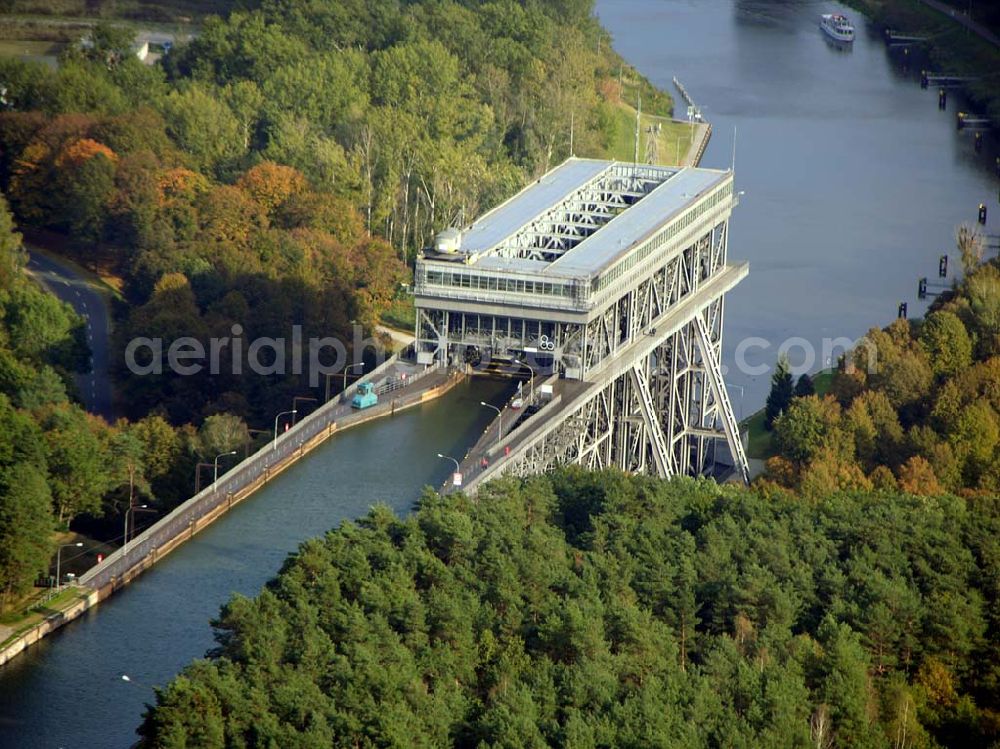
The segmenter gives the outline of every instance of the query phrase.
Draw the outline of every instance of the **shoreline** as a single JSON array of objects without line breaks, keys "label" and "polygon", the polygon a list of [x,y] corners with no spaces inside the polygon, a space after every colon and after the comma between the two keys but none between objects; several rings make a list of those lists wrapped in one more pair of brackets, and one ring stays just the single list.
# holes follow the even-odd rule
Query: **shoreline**
[{"label": "shoreline", "polygon": [[[129,584],[167,555],[224,515],[233,507],[249,497],[271,480],[338,433],[436,399],[446,394],[466,378],[464,372],[447,372],[443,382],[399,398],[395,398],[369,410],[352,413],[353,417],[340,424],[334,423],[303,442],[263,474],[240,489],[227,495],[226,500],[209,509],[202,515],[175,533],[164,543],[139,556],[119,575],[113,575],[108,581],[93,587],[77,584],[79,595],[69,605],[47,616],[43,620],[20,633],[0,648],[0,668],[34,644],[84,613]],[[150,533],[161,523],[170,519],[167,515],[143,533]],[[96,567],[87,572],[93,577],[100,571]],[[110,556],[103,564],[113,563],[114,559]]]},{"label": "shoreline", "polygon": [[935,4],[921,0],[844,0],[845,4],[863,14],[866,20],[883,32],[889,28],[910,33],[927,34],[930,38],[922,46],[929,61],[942,68],[941,72],[953,75],[980,77],[986,82],[975,80],[964,83],[959,89],[992,123],[994,129],[1000,127],[1000,83],[991,73],[1000,67],[1000,48],[975,30],[970,30],[966,25],[975,21],[958,12],[950,15]]}]

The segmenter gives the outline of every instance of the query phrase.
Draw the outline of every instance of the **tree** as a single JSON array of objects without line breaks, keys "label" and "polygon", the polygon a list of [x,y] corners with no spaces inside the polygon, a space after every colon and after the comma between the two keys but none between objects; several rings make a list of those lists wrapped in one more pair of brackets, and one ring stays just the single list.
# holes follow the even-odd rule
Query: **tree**
[{"label": "tree", "polygon": [[90,418],[77,406],[64,406],[50,411],[43,420],[48,457],[48,481],[51,491],[56,520],[62,525],[81,513],[98,515],[102,508],[102,496],[111,483],[108,468],[110,457],[107,448],[105,431],[99,419]]},{"label": "tree", "polygon": [[167,133],[189,154],[193,166],[199,171],[211,171],[228,167],[245,152],[245,136],[241,125],[227,104],[201,84],[193,84],[184,91],[172,91],[165,100],[163,113],[167,124]]},{"label": "tree", "polygon": [[198,433],[201,454],[203,458],[210,460],[219,454],[241,449],[250,441],[246,423],[239,417],[232,414],[216,414],[206,418]]},{"label": "tree", "polygon": [[5,196],[0,192],[0,290],[9,289],[20,276],[20,272],[26,263],[26,254],[23,249],[21,241],[21,235],[15,231],[14,223]]},{"label": "tree", "polygon": [[115,173],[115,161],[100,152],[84,161],[67,175],[65,182],[67,201],[64,212],[64,221],[75,242],[82,246],[90,246],[102,239],[104,234],[104,225],[113,193]]},{"label": "tree", "polygon": [[970,328],[978,334],[977,354],[983,358],[1000,354],[1000,270],[992,264],[984,264],[964,280],[964,292],[967,297],[971,315]]},{"label": "tree", "polygon": [[89,354],[85,341],[81,340],[83,323],[69,305],[30,283],[20,283],[7,291],[0,291],[0,307],[7,336],[7,344],[15,354],[27,363],[47,363],[74,372],[86,371]]},{"label": "tree", "polygon": [[953,376],[969,366],[972,361],[972,342],[963,323],[954,313],[946,311],[936,311],[927,315],[920,329],[919,340],[929,359],[934,374],[939,377]]},{"label": "tree", "polygon": [[956,244],[959,250],[964,275],[968,277],[976,270],[982,261],[985,248],[985,242],[981,233],[966,223],[957,228]]},{"label": "tree", "polygon": [[787,410],[792,401],[793,393],[793,378],[790,371],[790,365],[787,357],[781,356],[778,360],[772,379],[771,389],[766,401],[765,412],[765,424],[768,430],[772,429],[776,420],[783,412]]},{"label": "tree", "polygon": [[803,373],[798,379],[795,386],[794,395],[796,397],[805,397],[815,395],[815,387],[812,379],[808,373]]},{"label": "tree", "polygon": [[823,652],[820,665],[823,681],[821,696],[823,703],[830,706],[831,721],[835,735],[845,746],[868,747],[880,747],[882,743],[870,729],[869,707],[868,660],[860,644],[858,636],[847,624],[837,622],[829,615],[822,623],[817,633]]},{"label": "tree", "polygon": [[964,473],[968,482],[973,485],[981,472],[989,466],[993,459],[995,450],[1000,442],[1000,418],[985,399],[980,399],[963,409],[956,424],[954,431],[949,434],[949,439],[957,455],[964,464]]},{"label": "tree", "polygon": [[91,35],[91,40],[93,45],[91,50],[95,58],[102,62],[114,61],[116,64],[131,54],[131,50],[135,37],[134,31],[124,26],[117,26],[102,21],[94,26]]},{"label": "tree", "polygon": [[123,514],[135,505],[137,496],[141,495],[150,496],[151,492],[146,473],[143,445],[139,438],[132,432],[127,423],[119,422],[110,440],[110,448],[111,462],[110,466],[111,488],[125,491],[120,503],[114,500],[118,511]]},{"label": "tree", "polygon": [[151,479],[163,476],[171,469],[178,457],[182,448],[180,434],[160,415],[150,415],[135,423],[131,429],[133,435],[142,443],[144,459],[147,474]]},{"label": "tree", "polygon": [[270,162],[264,162],[255,166],[243,174],[237,182],[237,186],[249,194],[263,209],[266,214],[273,215],[276,209],[293,196],[304,191],[307,186],[304,176],[295,169]]},{"label": "tree", "polygon": [[47,568],[52,548],[50,536],[53,529],[51,510],[51,498],[42,472],[31,464],[22,462],[0,468],[0,609],[4,608],[31,587],[35,578]]},{"label": "tree", "polygon": [[833,491],[851,491],[870,492],[873,487],[872,481],[865,475],[852,457],[846,456],[841,451],[827,447],[817,451],[802,471],[799,485],[801,493],[807,497],[816,498],[821,497]]},{"label": "tree", "polygon": [[938,480],[930,463],[921,456],[913,456],[899,468],[899,485],[903,491],[922,496],[933,496],[942,494],[944,491]]},{"label": "tree", "polygon": [[794,400],[789,408],[774,423],[775,439],[781,454],[790,459],[800,463],[808,462],[833,440],[835,431],[840,421],[840,407],[832,398],[819,399],[816,395]]}]

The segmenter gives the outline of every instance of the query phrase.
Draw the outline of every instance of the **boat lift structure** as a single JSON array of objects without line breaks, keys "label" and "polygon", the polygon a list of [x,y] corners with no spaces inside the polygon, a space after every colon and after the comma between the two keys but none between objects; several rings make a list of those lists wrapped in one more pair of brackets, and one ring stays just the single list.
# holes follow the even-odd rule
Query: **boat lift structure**
[{"label": "boat lift structure", "polygon": [[418,257],[415,276],[416,348],[418,362],[478,365],[499,360],[551,377],[555,398],[504,436],[502,459],[492,460],[476,481],[502,474],[528,475],[569,463],[665,476],[712,474],[719,443],[727,443],[736,474],[748,481],[748,465],[720,365],[725,294],[747,275],[748,265],[728,263],[728,220],[736,201],[732,171],[665,167],[571,158],[461,231],[450,230]]}]

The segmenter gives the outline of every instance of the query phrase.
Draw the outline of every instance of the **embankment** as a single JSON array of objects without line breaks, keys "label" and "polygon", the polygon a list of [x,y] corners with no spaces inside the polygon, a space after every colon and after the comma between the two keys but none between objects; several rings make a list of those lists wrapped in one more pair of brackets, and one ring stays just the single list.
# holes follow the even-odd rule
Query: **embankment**
[{"label": "embankment", "polygon": [[241,463],[215,485],[206,488],[129,542],[128,549],[119,549],[81,577],[78,586],[80,597],[64,608],[51,613],[42,621],[5,642],[0,650],[0,666],[4,663],[130,583],[164,557],[338,432],[399,412],[442,396],[464,379],[462,372],[439,369],[428,369],[404,388],[392,393],[376,406],[360,411],[343,411],[334,400],[314,412],[278,438],[273,448],[265,448]]}]

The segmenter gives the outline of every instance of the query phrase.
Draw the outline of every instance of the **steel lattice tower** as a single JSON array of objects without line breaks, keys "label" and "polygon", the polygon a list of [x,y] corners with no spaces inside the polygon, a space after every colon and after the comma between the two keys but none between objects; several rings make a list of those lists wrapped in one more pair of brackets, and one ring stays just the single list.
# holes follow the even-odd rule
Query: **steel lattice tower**
[{"label": "steel lattice tower", "polygon": [[747,275],[748,265],[727,263],[729,217],[735,204],[732,172],[691,168],[681,169],[572,158],[460,232],[447,232],[417,259],[415,290],[417,312],[416,345],[418,361],[456,364],[486,359],[530,363],[538,381],[552,385],[552,399],[504,438],[504,458],[493,463],[482,478],[503,473],[526,475],[569,463],[662,475],[710,473],[715,463],[717,442],[724,438],[737,473],[747,481],[747,464],[720,363],[725,294]]}]

